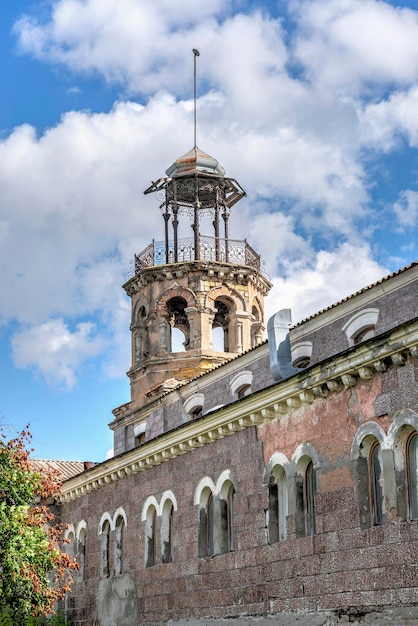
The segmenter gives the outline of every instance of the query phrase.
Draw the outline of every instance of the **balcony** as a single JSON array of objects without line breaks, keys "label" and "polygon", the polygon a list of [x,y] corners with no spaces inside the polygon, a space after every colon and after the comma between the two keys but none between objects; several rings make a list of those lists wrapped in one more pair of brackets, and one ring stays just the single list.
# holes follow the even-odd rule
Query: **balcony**
[{"label": "balcony", "polygon": [[[168,241],[168,263],[202,261],[228,263],[249,266],[261,272],[261,258],[246,241],[218,238],[206,236],[200,236],[198,255],[196,253],[195,242],[194,238],[179,239],[177,243],[177,259],[175,253],[175,246],[173,241]],[[153,241],[141,252],[135,256],[135,275],[139,274],[143,269],[167,264],[167,253],[165,241],[157,242]]]}]

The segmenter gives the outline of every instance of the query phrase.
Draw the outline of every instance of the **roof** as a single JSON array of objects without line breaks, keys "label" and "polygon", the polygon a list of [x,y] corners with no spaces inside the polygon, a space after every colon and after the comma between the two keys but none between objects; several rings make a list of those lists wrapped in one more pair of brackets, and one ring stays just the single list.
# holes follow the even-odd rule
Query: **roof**
[{"label": "roof", "polygon": [[30,462],[34,469],[41,472],[47,469],[54,470],[59,472],[62,480],[67,480],[81,473],[90,467],[91,464],[81,461],[61,461],[53,460],[31,459]]},{"label": "roof", "polygon": [[166,175],[169,177],[175,177],[188,175],[196,173],[212,175],[218,177],[223,177],[225,173],[224,168],[219,164],[217,160],[201,150],[197,147],[194,147],[186,153],[178,158],[166,171]]}]

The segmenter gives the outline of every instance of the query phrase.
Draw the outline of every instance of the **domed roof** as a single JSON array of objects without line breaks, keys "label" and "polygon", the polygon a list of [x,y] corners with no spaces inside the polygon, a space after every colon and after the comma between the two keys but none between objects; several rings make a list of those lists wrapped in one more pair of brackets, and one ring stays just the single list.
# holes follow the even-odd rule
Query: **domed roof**
[{"label": "domed roof", "polygon": [[176,177],[190,175],[195,173],[211,175],[217,177],[223,177],[225,173],[224,169],[218,162],[218,161],[198,148],[199,147],[194,147],[175,161],[166,171],[166,175],[169,177]]}]

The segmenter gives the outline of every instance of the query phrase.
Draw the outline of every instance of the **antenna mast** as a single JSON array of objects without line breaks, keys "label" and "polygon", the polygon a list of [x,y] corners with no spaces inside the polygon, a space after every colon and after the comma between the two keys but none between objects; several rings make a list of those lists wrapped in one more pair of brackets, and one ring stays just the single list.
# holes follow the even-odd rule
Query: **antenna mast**
[{"label": "antenna mast", "polygon": [[196,150],[197,144],[197,138],[196,140],[197,132],[197,107],[196,84],[197,80],[196,76],[196,72],[197,58],[200,54],[199,50],[195,49],[191,50],[193,51],[194,59],[194,147]]}]

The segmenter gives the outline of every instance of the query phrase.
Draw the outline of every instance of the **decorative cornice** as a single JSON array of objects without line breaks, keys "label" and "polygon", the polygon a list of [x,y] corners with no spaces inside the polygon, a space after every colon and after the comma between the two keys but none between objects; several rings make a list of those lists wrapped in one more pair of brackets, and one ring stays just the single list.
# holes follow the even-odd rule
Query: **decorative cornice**
[{"label": "decorative cornice", "polygon": [[391,332],[362,344],[263,390],[206,415],[201,419],[188,423],[141,446],[107,461],[64,482],[62,490],[62,501],[71,501],[127,476],[145,470],[248,427],[273,420],[291,411],[313,403],[318,398],[323,398],[356,385],[359,381],[367,380],[391,367],[401,367],[411,358],[418,359],[418,320]]}]

